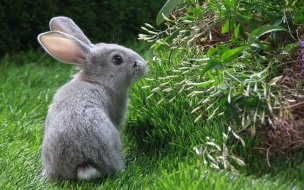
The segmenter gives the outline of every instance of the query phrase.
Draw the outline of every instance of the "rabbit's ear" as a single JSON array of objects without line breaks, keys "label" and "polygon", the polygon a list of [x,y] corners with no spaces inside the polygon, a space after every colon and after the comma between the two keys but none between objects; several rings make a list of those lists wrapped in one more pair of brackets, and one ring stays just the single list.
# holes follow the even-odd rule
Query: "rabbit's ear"
[{"label": "rabbit's ear", "polygon": [[55,17],[52,19],[51,20],[49,26],[50,24],[50,29],[53,31],[58,31],[69,34],[80,40],[87,45],[91,45],[91,43],[90,41],[85,35],[82,31],[73,21],[73,20],[67,17],[59,16],[61,17]]},{"label": "rabbit's ear", "polygon": [[88,62],[85,55],[89,53],[90,49],[88,46],[81,41],[68,34],[67,34],[60,32],[45,32],[47,33],[43,33],[38,36],[38,40],[39,42],[48,53],[57,59],[63,62],[68,63],[77,63],[79,64]]}]

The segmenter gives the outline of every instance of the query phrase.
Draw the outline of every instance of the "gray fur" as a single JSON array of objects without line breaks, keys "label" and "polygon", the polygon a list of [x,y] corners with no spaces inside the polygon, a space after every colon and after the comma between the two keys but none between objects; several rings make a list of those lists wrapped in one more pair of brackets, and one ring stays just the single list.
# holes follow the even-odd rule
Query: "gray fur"
[{"label": "gray fur", "polygon": [[[92,44],[73,21],[66,17],[54,17],[49,24],[52,31],[38,35],[38,39],[43,48],[51,55],[63,62],[76,64],[80,72],[74,76],[74,79],[57,90],[52,103],[49,107],[46,120],[42,145],[42,159],[45,175],[50,179],[60,180],[67,179],[75,179],[90,180],[114,174],[115,172],[124,170],[124,165],[121,153],[122,147],[120,132],[121,127],[124,123],[128,100],[128,90],[131,85],[142,77],[146,71],[145,61],[135,52],[127,48],[114,44]],[[116,54],[122,57],[123,62],[120,64],[113,64],[113,58]]]}]

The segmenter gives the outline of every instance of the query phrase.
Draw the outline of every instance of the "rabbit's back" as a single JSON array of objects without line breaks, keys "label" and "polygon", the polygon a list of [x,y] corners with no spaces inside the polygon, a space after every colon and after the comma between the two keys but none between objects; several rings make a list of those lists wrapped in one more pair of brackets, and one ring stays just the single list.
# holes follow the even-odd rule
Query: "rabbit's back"
[{"label": "rabbit's back", "polygon": [[72,81],[59,88],[57,91],[54,96],[52,104],[50,106],[53,110],[57,112],[60,111],[70,111],[71,109],[75,111],[80,111],[90,106],[102,108],[103,106],[103,102],[107,102],[106,97],[103,96],[101,89],[99,89],[95,86],[83,81]]},{"label": "rabbit's back", "polygon": [[116,92],[109,88],[101,85],[96,84],[92,84],[82,81],[75,80],[68,83],[61,87],[56,93],[50,106],[49,115],[56,114],[61,111],[65,112],[69,112],[71,109],[75,112],[81,112],[85,109],[95,107],[99,108],[105,112],[110,118],[113,123],[119,130],[123,124],[125,117],[125,113],[127,108],[128,96],[128,91],[124,92]]},{"label": "rabbit's back", "polygon": [[85,167],[92,166],[98,170],[103,175],[109,175],[123,168],[123,162],[121,156],[121,142],[119,132],[105,111],[103,101],[107,101],[104,92],[99,90],[95,87],[84,82],[74,81],[65,85],[57,91],[52,104],[49,109],[46,122],[42,147],[42,157],[46,175],[55,179],[77,179],[77,171],[79,167]]}]

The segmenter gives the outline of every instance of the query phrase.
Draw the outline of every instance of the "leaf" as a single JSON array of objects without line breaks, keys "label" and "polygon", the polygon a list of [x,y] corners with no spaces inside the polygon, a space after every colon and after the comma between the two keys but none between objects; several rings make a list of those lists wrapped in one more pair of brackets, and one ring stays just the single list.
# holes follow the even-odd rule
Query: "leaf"
[{"label": "leaf", "polygon": [[294,21],[295,23],[300,24],[304,23],[304,16],[296,16],[294,19]]},{"label": "leaf", "polygon": [[226,51],[223,53],[221,58],[223,58],[221,59],[227,62],[229,62],[237,58],[240,53],[247,47],[245,46],[241,46],[236,48],[235,48],[231,50]]},{"label": "leaf", "polygon": [[228,97],[225,97],[220,100],[220,105],[223,106],[227,106],[228,102]]},{"label": "leaf", "polygon": [[219,78],[219,81],[217,82],[221,83],[224,82],[224,77],[222,72],[219,68],[217,71],[216,69],[216,73]]},{"label": "leaf", "polygon": [[240,33],[240,28],[241,24],[239,22],[236,27],[234,29],[234,37],[237,38],[239,37]]},{"label": "leaf", "polygon": [[156,19],[156,25],[160,25],[164,20],[163,13],[166,16],[168,16],[174,9],[178,4],[181,1],[179,0],[168,0],[159,12]]},{"label": "leaf", "polygon": [[241,115],[238,112],[237,108],[232,104],[226,104],[225,108],[226,106],[226,108],[224,112],[225,117],[228,122],[230,120],[234,121],[236,125],[241,126],[241,120],[239,116]]},{"label": "leaf", "polygon": [[201,74],[201,77],[208,71],[212,69],[218,69],[222,67],[222,63],[220,59],[212,59],[214,60],[210,60],[204,67]]},{"label": "leaf", "polygon": [[207,74],[210,79],[215,81],[216,80],[214,75],[210,72],[207,72]]},{"label": "leaf", "polygon": [[231,87],[228,83],[227,81],[223,81],[223,82],[219,84],[218,89],[221,90],[225,91],[226,90],[230,88]]},{"label": "leaf", "polygon": [[199,5],[197,5],[194,10],[193,10],[195,14],[199,19],[203,19],[203,16],[202,11]]},{"label": "leaf", "polygon": [[248,36],[244,29],[243,25],[241,25],[239,31],[240,29],[240,33],[242,37],[246,40],[248,39]]},{"label": "leaf", "polygon": [[238,19],[239,20],[244,21],[248,21],[252,18],[249,16],[243,15],[238,12],[234,11],[233,12]]},{"label": "leaf", "polygon": [[295,43],[290,43],[286,45],[285,46],[281,54],[287,55],[291,55],[292,50],[296,49],[294,48],[299,48],[299,43],[297,42]]},{"label": "leaf", "polygon": [[259,49],[263,49],[263,50],[267,49],[267,46],[260,42],[261,41],[256,40],[250,45],[253,47],[255,47]]},{"label": "leaf", "polygon": [[221,90],[216,91],[215,93],[208,95],[211,97],[218,97],[223,95],[223,91]]},{"label": "leaf", "polygon": [[[235,45],[240,45],[241,43],[241,41],[234,37],[232,37],[231,40]],[[239,31],[240,33],[240,29],[239,27]]]},{"label": "leaf", "polygon": [[283,27],[279,26],[263,26],[253,31],[250,35],[256,35],[254,36],[259,37],[267,33],[273,32],[276,31],[285,31],[287,30]]},{"label": "leaf", "polygon": [[273,32],[276,31],[285,31],[287,30],[283,27],[279,26],[275,26],[271,25],[272,26],[263,26],[251,32],[248,38],[248,44],[249,46],[257,39],[261,36],[267,33]]},{"label": "leaf", "polygon": [[232,23],[233,22],[229,19],[227,20],[226,21],[222,27],[222,29],[221,33],[224,34],[230,31]]},{"label": "leaf", "polygon": [[190,61],[200,62],[203,61],[207,61],[211,59],[209,58],[205,58],[197,59],[194,58],[190,59]]},{"label": "leaf", "polygon": [[222,0],[222,2],[227,10],[229,10],[234,7],[232,3],[231,4],[230,0]]},{"label": "leaf", "polygon": [[294,16],[294,22],[298,24],[303,24],[304,22],[304,7],[302,7],[300,11],[296,12],[296,14]]},{"label": "leaf", "polygon": [[255,31],[253,30],[257,29],[257,24],[255,18],[251,18],[248,23],[249,29],[250,32]]},{"label": "leaf", "polygon": [[273,24],[274,26],[278,26],[282,23],[282,19],[280,18],[281,19],[276,19]]},{"label": "leaf", "polygon": [[188,85],[192,85],[200,87],[206,87],[211,85],[214,81],[215,80],[210,80],[208,81],[207,81],[199,83],[187,83]]},{"label": "leaf", "polygon": [[216,48],[210,47],[212,48],[209,48],[208,52],[207,50],[207,55],[209,58],[215,53],[219,50]]},{"label": "leaf", "polygon": [[158,50],[162,45],[163,44],[155,44],[155,46],[153,48],[154,51]]},{"label": "leaf", "polygon": [[244,99],[244,96],[242,94],[238,94],[232,97],[231,98],[231,104],[235,105]]},{"label": "leaf", "polygon": [[252,98],[247,98],[241,99],[243,100],[239,102],[240,105],[253,106],[258,106],[260,101],[258,98],[254,97]]}]

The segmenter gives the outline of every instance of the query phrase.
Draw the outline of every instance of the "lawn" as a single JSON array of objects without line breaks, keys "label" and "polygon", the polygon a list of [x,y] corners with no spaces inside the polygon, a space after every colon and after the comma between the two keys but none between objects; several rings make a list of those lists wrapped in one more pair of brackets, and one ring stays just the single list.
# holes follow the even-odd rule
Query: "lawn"
[{"label": "lawn", "polygon": [[[123,130],[124,154],[127,167],[125,173],[118,173],[112,177],[91,182],[73,181],[56,182],[47,180],[40,175],[42,170],[40,152],[45,115],[48,107],[56,90],[68,81],[75,72],[71,65],[63,64],[42,52],[27,52],[13,55],[3,58],[0,63],[0,177],[0,189],[277,189],[302,189],[304,185],[304,165],[302,161],[304,157],[300,151],[289,155],[274,155],[270,156],[271,167],[268,168],[264,153],[253,149],[259,142],[256,138],[246,139],[247,149],[251,150],[245,159],[247,166],[237,168],[241,173],[238,177],[225,170],[217,170],[203,164],[202,159],[193,151],[193,147],[204,142],[207,136],[221,135],[220,128],[214,123],[203,120],[194,124],[195,116],[191,112],[190,102],[186,99],[187,93],[183,92],[172,102],[168,103],[172,97],[157,93],[150,98],[146,99],[151,93],[151,88],[141,88],[145,86],[158,86],[163,82],[157,78],[166,76],[167,68],[171,66],[167,63],[157,64],[149,64],[149,72],[146,77],[151,80],[143,79],[132,87],[130,97],[130,103],[127,122]],[[145,58],[149,57],[148,51],[142,51],[138,49]],[[163,99],[162,103],[158,102]]]}]

